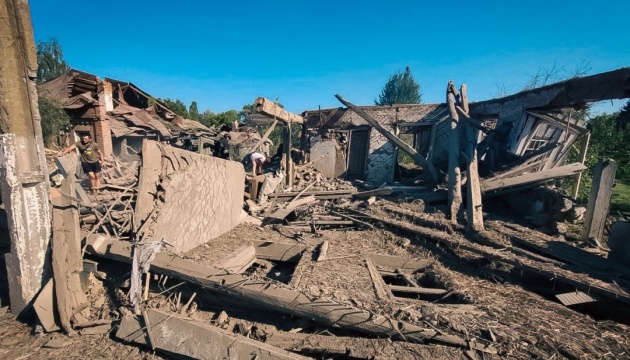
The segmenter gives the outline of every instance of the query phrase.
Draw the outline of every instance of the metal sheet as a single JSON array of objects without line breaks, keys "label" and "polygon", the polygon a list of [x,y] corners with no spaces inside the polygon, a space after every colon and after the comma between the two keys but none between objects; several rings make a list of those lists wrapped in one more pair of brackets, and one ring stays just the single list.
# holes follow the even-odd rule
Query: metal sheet
[{"label": "metal sheet", "polygon": [[568,293],[555,295],[555,296],[563,305],[568,306],[598,301],[596,299],[585,293],[580,291],[576,291]]}]

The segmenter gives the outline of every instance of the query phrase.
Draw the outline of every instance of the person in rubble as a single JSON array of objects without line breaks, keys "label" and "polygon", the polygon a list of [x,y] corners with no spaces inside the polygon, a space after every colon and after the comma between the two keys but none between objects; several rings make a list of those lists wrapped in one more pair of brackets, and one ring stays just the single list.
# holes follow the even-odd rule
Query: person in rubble
[{"label": "person in rubble", "polygon": [[262,154],[257,152],[255,152],[250,155],[250,159],[252,163],[252,173],[254,176],[263,174],[263,164],[266,163],[270,162],[270,158],[269,158]]},{"label": "person in rubble", "polygon": [[78,141],[65,149],[57,153],[57,156],[63,156],[75,149],[79,149],[81,165],[84,173],[89,175],[92,193],[94,194],[100,186],[100,177],[101,167],[104,162],[104,157],[99,145],[97,143],[93,142],[90,133],[82,136],[81,141]]}]

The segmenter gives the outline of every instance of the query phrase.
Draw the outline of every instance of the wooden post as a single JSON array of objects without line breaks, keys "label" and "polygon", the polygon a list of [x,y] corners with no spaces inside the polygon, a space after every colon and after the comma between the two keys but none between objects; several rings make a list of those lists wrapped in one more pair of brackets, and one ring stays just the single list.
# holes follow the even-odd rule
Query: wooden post
[{"label": "wooden post", "polygon": [[37,66],[37,59],[29,6],[27,1],[0,0],[0,133],[0,191],[7,214],[9,232],[11,240],[11,252],[6,255],[11,307],[11,312],[17,314],[26,308],[50,275],[49,259],[46,255],[51,235],[50,222],[51,217],[48,172],[45,156],[38,105],[38,96],[35,85]]},{"label": "wooden post", "polygon": [[[590,138],[591,133],[589,131],[582,139],[580,152],[578,161],[582,164],[584,164],[589,144]],[[582,176],[582,172],[575,175],[572,188],[572,192],[571,196],[574,200],[577,199]]]},{"label": "wooden post", "polygon": [[467,115],[469,113],[469,109],[467,93],[467,85],[463,83],[460,87],[460,97],[462,108]]},{"label": "wooden post", "polygon": [[285,159],[286,163],[285,164],[286,175],[285,182],[287,186],[292,186],[293,181],[292,176],[292,171],[291,148],[291,128],[290,123],[285,124],[283,140]]},{"label": "wooden post", "polygon": [[468,153],[469,160],[467,168],[467,219],[468,227],[476,231],[484,230],[483,219],[483,214],[481,196],[480,182],[478,173],[477,144],[477,131],[467,125]]},{"label": "wooden post", "polygon": [[604,228],[610,208],[610,203],[617,164],[611,159],[602,159],[594,169],[593,180],[585,218],[585,226],[582,235],[582,240],[587,240],[594,237],[598,242],[602,240]]},{"label": "wooden post", "polygon": [[455,107],[455,95],[457,91],[454,86],[452,81],[449,81],[447,88],[447,102],[449,106],[451,116],[449,136],[449,152],[448,175],[448,200],[451,220],[453,223],[457,223],[457,218],[460,212],[462,200],[461,187],[461,176],[459,164],[459,140],[458,125],[459,117]]},{"label": "wooden post", "polygon": [[467,221],[468,227],[476,231],[484,230],[483,221],[483,217],[480,182],[478,173],[477,138],[478,125],[472,120],[468,114],[469,109],[466,84],[462,84],[460,88],[460,101],[461,107],[456,107],[468,121],[466,127],[467,149]]}]

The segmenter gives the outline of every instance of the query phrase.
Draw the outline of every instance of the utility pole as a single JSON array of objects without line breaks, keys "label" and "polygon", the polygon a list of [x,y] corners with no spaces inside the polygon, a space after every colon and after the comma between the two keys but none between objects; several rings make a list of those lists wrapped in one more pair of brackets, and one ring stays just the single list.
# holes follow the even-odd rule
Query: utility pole
[{"label": "utility pole", "polygon": [[48,169],[46,163],[35,82],[37,67],[37,60],[29,5],[27,0],[0,0],[0,192],[8,217],[9,232],[11,239],[11,252],[5,255],[9,282],[9,292],[12,312],[18,314],[28,306],[50,275],[50,260],[47,253],[51,232],[51,209],[49,191]]}]

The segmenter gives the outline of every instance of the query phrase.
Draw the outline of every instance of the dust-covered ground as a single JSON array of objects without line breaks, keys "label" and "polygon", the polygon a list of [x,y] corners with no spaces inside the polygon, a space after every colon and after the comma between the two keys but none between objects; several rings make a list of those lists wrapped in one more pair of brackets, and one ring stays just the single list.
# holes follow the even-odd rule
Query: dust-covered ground
[{"label": "dust-covered ground", "polygon": [[[305,259],[296,264],[258,260],[247,272],[250,276],[267,277],[289,285],[315,299],[329,299],[373,314],[386,316],[443,334],[452,335],[496,349],[496,354],[469,351],[469,349],[435,343],[411,344],[402,340],[376,337],[262,309],[250,302],[234,301],[175,279],[153,275],[147,306],[176,312],[239,334],[315,358],[444,359],[470,358],[619,359],[630,358],[630,333],[627,318],[613,316],[626,308],[620,303],[605,302],[608,312],[593,305],[563,306],[553,297],[555,289],[552,279],[541,279],[521,273],[513,266],[435,241],[439,237],[468,244],[514,259],[519,257],[508,251],[513,236],[540,242],[564,241],[499,219],[487,219],[485,233],[473,234],[446,221],[439,211],[424,212],[417,220],[389,210],[387,206],[419,214],[424,210],[414,203],[392,203],[381,200],[364,212],[391,222],[400,222],[425,233],[425,237],[372,221],[374,229],[320,229],[315,233],[283,225],[259,227],[251,224],[243,224],[222,236],[183,255],[185,259],[207,265],[217,264],[254,240],[306,245]],[[126,307],[130,266],[93,258],[99,262],[100,272],[89,277],[88,292],[93,317],[112,321],[112,328],[106,333],[94,335],[79,334],[68,336],[58,333],[44,333],[34,323],[18,321],[9,313],[0,316],[0,358],[14,359],[85,358],[111,358],[152,359],[165,356],[119,341],[114,337],[122,312],[120,307]],[[367,264],[372,255],[393,255],[404,259],[429,260],[429,265],[420,269],[402,271],[419,286],[446,290],[442,295],[419,295],[409,296],[388,292],[385,299],[379,298]],[[541,268],[569,271],[576,265],[560,266],[561,260],[551,259],[546,262],[534,256],[526,261],[540,261]],[[603,281],[596,270],[586,270],[579,276],[592,282]],[[328,250],[324,261],[317,261],[322,241],[328,241]],[[396,273],[397,269],[376,264],[378,271],[388,274]],[[580,251],[574,249],[572,256],[578,256]]]}]

